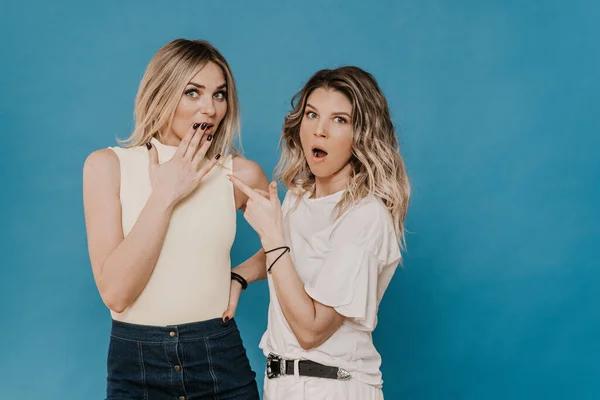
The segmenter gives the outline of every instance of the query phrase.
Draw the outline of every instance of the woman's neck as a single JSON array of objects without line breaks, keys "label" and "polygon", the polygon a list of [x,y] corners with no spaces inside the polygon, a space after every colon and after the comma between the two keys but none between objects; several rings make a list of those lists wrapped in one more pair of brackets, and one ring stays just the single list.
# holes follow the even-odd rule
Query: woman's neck
[{"label": "woman's neck", "polygon": [[350,163],[334,174],[324,177],[315,177],[315,192],[312,198],[318,198],[328,196],[335,193],[339,192],[345,189],[348,185],[349,180],[350,176],[350,172],[352,167]]},{"label": "woman's neck", "polygon": [[156,138],[162,144],[167,146],[178,147],[181,142],[181,139],[174,134],[170,132],[163,134],[159,132]]}]

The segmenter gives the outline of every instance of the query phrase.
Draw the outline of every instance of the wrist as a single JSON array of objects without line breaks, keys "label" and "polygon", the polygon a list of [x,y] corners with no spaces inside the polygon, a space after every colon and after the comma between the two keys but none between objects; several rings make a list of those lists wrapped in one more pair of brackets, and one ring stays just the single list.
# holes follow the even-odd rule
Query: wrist
[{"label": "wrist", "polygon": [[233,271],[231,271],[231,280],[236,282],[238,283],[241,290],[245,290],[247,288],[248,284],[248,283],[244,277],[237,273]]},{"label": "wrist", "polygon": [[267,269],[267,273],[270,273],[272,268],[281,258],[285,256],[286,253],[290,252],[290,247],[285,245],[281,246],[273,247],[266,250],[265,248],[265,253],[267,256],[268,265]]},{"label": "wrist", "polygon": [[261,239],[261,243],[265,251],[268,251],[274,248],[279,247],[287,245],[286,244],[285,240],[281,234],[271,234],[273,235],[265,236]]},{"label": "wrist", "polygon": [[171,213],[176,203],[176,201],[168,196],[165,195],[159,192],[155,192],[153,191],[150,196],[149,201],[162,211],[167,213]]},{"label": "wrist", "polygon": [[243,290],[243,287],[241,283],[238,281],[234,279],[231,279],[231,290],[235,290],[240,292],[240,294]]}]

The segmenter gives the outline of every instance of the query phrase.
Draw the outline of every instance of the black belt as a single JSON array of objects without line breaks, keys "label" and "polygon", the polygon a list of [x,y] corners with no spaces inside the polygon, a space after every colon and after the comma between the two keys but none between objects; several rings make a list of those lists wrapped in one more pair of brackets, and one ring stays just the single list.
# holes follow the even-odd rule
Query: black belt
[{"label": "black belt", "polygon": [[[341,368],[328,366],[309,360],[298,360],[298,375],[302,376],[306,376],[342,380],[346,380],[351,378],[349,372]],[[285,375],[295,375],[295,360],[286,360],[272,353],[270,353],[267,358],[267,377],[270,379]]]}]

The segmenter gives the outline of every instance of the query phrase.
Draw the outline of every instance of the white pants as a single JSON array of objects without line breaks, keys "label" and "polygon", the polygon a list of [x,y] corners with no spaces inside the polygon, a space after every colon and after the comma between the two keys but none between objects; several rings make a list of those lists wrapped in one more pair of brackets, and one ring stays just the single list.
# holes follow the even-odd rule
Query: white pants
[{"label": "white pants", "polygon": [[301,376],[285,376],[269,379],[265,375],[264,384],[264,393],[263,400],[383,400],[383,394],[382,390],[362,382],[352,379],[346,381],[322,378],[318,378]]}]

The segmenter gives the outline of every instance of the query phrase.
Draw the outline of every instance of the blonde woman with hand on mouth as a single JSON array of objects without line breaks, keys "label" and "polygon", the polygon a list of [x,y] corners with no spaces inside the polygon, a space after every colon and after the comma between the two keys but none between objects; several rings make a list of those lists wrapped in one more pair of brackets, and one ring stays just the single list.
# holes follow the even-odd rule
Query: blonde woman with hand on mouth
[{"label": "blonde woman with hand on mouth", "polygon": [[233,186],[225,174],[232,173],[256,189],[267,188],[268,180],[258,165],[237,155],[233,144],[239,129],[239,107],[234,79],[226,59],[206,41],[178,39],[162,47],[152,59],[141,82],[135,104],[136,130],[121,146],[96,151],[87,158],[84,168],[84,206],[89,250],[93,273],[99,292],[113,319],[107,365],[107,400],[126,399],[258,399],[257,386],[235,320],[221,317],[227,307],[231,289],[246,283],[230,270],[230,252],[236,229],[236,210],[246,208],[248,196]]}]

